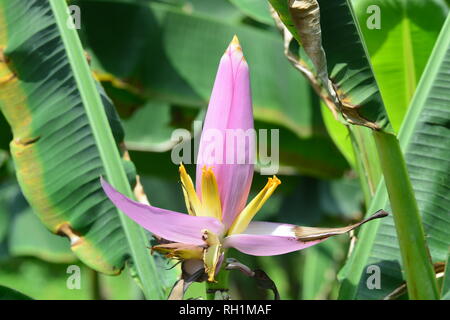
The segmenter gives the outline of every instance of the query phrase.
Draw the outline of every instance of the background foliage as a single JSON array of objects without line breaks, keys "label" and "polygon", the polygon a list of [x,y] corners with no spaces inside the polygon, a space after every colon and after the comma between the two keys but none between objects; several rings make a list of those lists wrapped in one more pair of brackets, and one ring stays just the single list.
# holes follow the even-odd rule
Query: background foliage
[{"label": "background foliage", "polygon": [[[179,211],[185,211],[177,166],[170,161],[172,131],[178,127],[193,131],[192,122],[203,117],[220,57],[234,34],[238,35],[250,67],[256,128],[280,128],[280,188],[258,214],[257,219],[313,226],[341,226],[363,217],[368,207],[359,180],[349,132],[330,122],[329,113],[322,112],[319,99],[304,77],[292,67],[283,54],[283,41],[270,15],[267,1],[245,0],[78,0],[69,2],[81,7],[81,28],[78,32],[95,77],[104,90],[99,87],[118,146],[126,146],[132,162],[127,165],[130,181],[138,173],[150,201],[153,205]],[[127,265],[129,270],[116,277],[106,276],[83,264],[71,250],[68,239],[49,233],[41,221],[46,219],[30,207],[21,192],[16,176],[20,176],[20,167],[12,159],[12,129],[4,117],[0,112],[0,296],[20,293],[7,291],[9,287],[34,299],[138,299],[144,297],[131,277],[136,274],[135,267]],[[448,5],[443,1],[366,1],[354,0],[353,5],[366,44],[376,80],[394,131],[400,130],[429,58],[448,13]],[[448,138],[448,99],[434,108],[430,103],[418,109],[419,119],[409,140],[403,144],[425,225],[434,262],[446,261],[450,239],[444,226],[450,223],[448,215]],[[254,269],[263,269],[277,284],[282,299],[336,299],[339,295],[339,280],[344,280],[353,260],[347,260],[350,243],[348,235],[339,237],[306,250],[275,257],[252,257],[233,251],[233,256]],[[351,298],[381,299],[404,283],[393,222],[386,219],[377,226],[367,263],[382,264],[384,284],[382,291],[369,291],[364,287],[365,277],[358,279],[358,289]],[[101,216],[112,209],[105,204],[96,221],[91,217],[77,220],[77,214],[69,210],[74,201],[85,201],[85,206],[96,205],[76,187],[77,193],[55,188],[48,198],[59,199],[61,193],[70,194],[65,205],[58,204],[58,215],[68,211],[69,217],[82,226],[100,226]],[[255,281],[237,273],[230,278],[233,299],[272,299],[272,292],[256,288]],[[96,155],[87,142],[91,133],[86,121],[75,134],[60,128],[60,141],[72,140],[73,161]],[[107,224],[117,241],[107,246],[100,245],[108,262],[121,269],[128,253],[119,221]],[[45,173],[51,177],[41,180],[42,190],[49,190],[48,184],[79,174],[74,163],[63,178],[50,175],[53,170],[51,158],[59,156],[45,150],[40,153]],[[47,12],[39,19],[30,19],[15,41],[25,43],[40,30],[48,30],[49,17]],[[41,63],[58,61],[59,65],[47,65],[47,72],[63,66],[65,57],[48,59],[58,46],[50,35],[42,39]],[[365,28],[368,3],[381,6],[383,29],[375,31]],[[165,295],[179,272],[176,267],[170,272],[162,271],[172,266],[155,254],[154,263],[156,272],[166,272],[162,285]],[[82,290],[66,289],[67,265],[82,266]],[[449,87],[448,73],[437,79],[429,78],[437,89],[423,88],[421,92],[431,100],[445,96],[437,87],[443,83]],[[55,81],[53,88],[59,88],[62,99],[76,104],[71,90],[75,85]],[[204,294],[203,284],[193,284],[187,297],[198,297]],[[4,16],[8,0],[1,0],[0,25],[14,25]],[[252,194],[260,189],[266,178],[255,173]],[[437,169],[442,170],[441,184],[427,181]],[[95,170],[85,170],[87,181],[103,170],[100,162]],[[96,243],[104,241],[105,232],[94,234],[92,241]],[[427,160],[417,158],[441,146]],[[389,208],[385,194],[378,203],[380,207]],[[441,67],[448,70],[448,48]],[[440,140],[432,139],[433,129],[439,130]],[[26,59],[22,57],[24,70],[32,70]],[[426,194],[429,188],[435,190],[433,200]],[[65,151],[62,143],[57,153],[61,156]],[[187,169],[193,175],[195,167],[188,165]],[[0,31],[0,47],[5,43]],[[24,87],[26,94],[35,89]],[[332,26],[331,18],[323,22]],[[329,30],[325,37],[333,38]],[[442,130],[429,123],[439,124]],[[85,156],[81,147],[85,143]]]}]

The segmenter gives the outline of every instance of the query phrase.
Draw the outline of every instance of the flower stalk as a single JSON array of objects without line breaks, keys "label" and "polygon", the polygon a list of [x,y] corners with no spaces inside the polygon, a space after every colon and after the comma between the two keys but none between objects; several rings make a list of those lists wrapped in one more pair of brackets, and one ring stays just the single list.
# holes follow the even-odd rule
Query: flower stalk
[{"label": "flower stalk", "polygon": [[205,286],[206,290],[206,294],[207,300],[230,300],[229,291],[229,272],[225,268],[226,254],[225,252],[223,259],[221,267],[215,277],[216,281],[214,282],[206,282]]}]

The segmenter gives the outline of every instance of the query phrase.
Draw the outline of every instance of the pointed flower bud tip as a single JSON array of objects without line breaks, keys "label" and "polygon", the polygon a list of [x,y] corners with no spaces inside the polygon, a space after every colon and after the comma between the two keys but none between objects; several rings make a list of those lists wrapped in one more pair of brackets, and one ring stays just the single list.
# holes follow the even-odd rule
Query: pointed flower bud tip
[{"label": "pointed flower bud tip", "polygon": [[234,35],[232,40],[229,45],[225,53],[226,54],[233,56],[237,58],[244,59],[242,49],[237,36],[235,35]]},{"label": "pointed flower bud tip", "polygon": [[237,35],[234,35],[232,40],[230,44],[232,44],[236,45],[240,47],[239,39],[238,39]]}]

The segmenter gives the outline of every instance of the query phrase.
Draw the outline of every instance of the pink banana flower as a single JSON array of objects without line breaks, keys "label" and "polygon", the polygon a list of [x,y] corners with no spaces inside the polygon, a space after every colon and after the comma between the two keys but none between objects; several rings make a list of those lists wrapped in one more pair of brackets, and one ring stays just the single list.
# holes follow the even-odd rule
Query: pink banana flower
[{"label": "pink banana flower", "polygon": [[[246,254],[260,256],[279,255],[313,246],[332,236],[345,233],[370,220],[387,215],[384,211],[380,211],[370,217],[356,224],[341,228],[315,228],[269,222],[251,221],[258,211],[281,183],[276,176],[269,178],[267,183],[251,202],[247,202],[254,171],[254,136],[249,135],[242,154],[237,153],[238,144],[226,135],[226,131],[233,129],[243,132],[254,129],[249,73],[248,66],[237,38],[235,35],[220,62],[207,112],[200,142],[196,179],[196,188],[181,163],[179,169],[188,215],[139,203],[124,196],[102,179],[101,183],[106,194],[115,206],[147,230],[172,243],[154,246],[155,250],[166,253],[168,257],[184,260],[203,260],[204,271],[208,276],[208,281],[213,281],[223,259],[223,252],[228,248],[232,247]],[[216,156],[211,163],[208,152],[217,146],[208,135],[210,131],[222,134],[224,138],[218,154],[222,154],[222,159]],[[225,161],[230,152],[236,152],[232,161]]]}]

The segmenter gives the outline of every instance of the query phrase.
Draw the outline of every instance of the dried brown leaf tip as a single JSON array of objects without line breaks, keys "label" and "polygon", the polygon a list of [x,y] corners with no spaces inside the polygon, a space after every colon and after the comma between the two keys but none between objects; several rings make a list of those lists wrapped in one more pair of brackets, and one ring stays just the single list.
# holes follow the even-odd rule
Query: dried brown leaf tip
[{"label": "dried brown leaf tip", "polygon": [[364,126],[368,127],[374,130],[378,130],[381,128],[377,124],[366,119],[361,115],[359,109],[362,108],[362,105],[357,105],[353,104],[350,98],[340,89],[333,83],[333,89],[336,94],[337,98],[337,105],[345,120],[352,124]]},{"label": "dried brown leaf tip", "polygon": [[152,247],[152,251],[156,251],[163,254],[168,258],[172,258],[181,260],[196,259],[202,259],[203,255],[203,248],[198,246],[180,243],[170,243],[164,244],[156,245]]},{"label": "dried brown leaf tip", "polygon": [[320,228],[306,227],[296,226],[294,229],[294,233],[297,239],[297,240],[305,242],[319,240],[323,240],[328,238],[332,236],[343,234],[355,229],[363,224],[372,220],[382,218],[387,216],[388,214],[385,210],[380,210],[375,213],[369,217],[359,222],[345,227],[337,228]]},{"label": "dried brown leaf tip", "polygon": [[305,51],[311,59],[316,69],[317,74],[324,85],[327,85],[328,77],[327,67],[325,53],[322,46],[320,18],[320,11],[318,3],[316,0],[289,0],[289,9],[292,19]]}]

